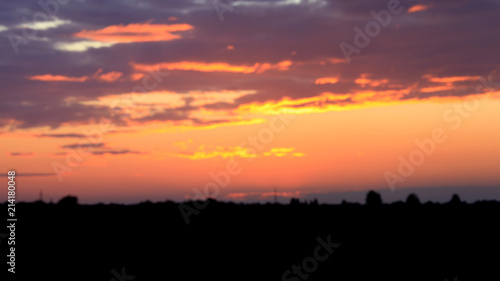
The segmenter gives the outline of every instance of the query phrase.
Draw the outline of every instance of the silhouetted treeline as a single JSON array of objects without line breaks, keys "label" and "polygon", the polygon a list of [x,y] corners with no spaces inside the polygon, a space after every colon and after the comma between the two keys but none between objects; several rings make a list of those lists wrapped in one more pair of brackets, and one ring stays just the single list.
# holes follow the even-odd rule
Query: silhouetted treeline
[{"label": "silhouetted treeline", "polygon": [[[204,211],[190,217],[190,224],[186,223],[179,210],[179,203],[170,201],[159,203],[146,202],[133,205],[79,205],[77,197],[67,196],[55,204],[39,202],[17,204],[16,210],[18,221],[16,231],[16,280],[182,280],[424,280],[429,281],[457,280],[499,280],[500,229],[499,224],[500,202],[484,201],[466,204],[456,195],[447,203],[420,202],[418,195],[412,194],[403,202],[384,204],[380,194],[372,191],[367,194],[365,204],[343,202],[337,205],[320,204],[315,200],[306,202],[293,197],[289,204],[239,204],[209,200]],[[2,252],[1,263],[6,264],[7,245],[4,240],[0,245]],[[195,202],[183,202],[193,208]]]}]

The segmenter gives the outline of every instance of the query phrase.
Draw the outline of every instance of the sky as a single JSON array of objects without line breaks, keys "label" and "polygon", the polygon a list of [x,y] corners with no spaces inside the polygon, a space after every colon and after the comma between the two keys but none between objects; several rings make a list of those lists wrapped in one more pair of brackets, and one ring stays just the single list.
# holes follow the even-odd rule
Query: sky
[{"label": "sky", "polygon": [[454,193],[462,193],[466,200],[500,200],[500,72],[500,1],[472,0],[415,1],[379,0],[308,0],[250,1],[211,0],[153,1],[22,0],[1,2],[0,7],[0,139],[1,171],[16,171],[17,196],[20,201],[57,200],[68,194],[78,196],[82,203],[113,202],[122,203],[213,198],[224,201],[247,202],[273,202],[275,194],[280,202],[287,202],[293,197],[306,199],[318,198],[319,202],[362,201],[367,190],[377,190],[388,198],[404,200],[409,192],[421,193],[426,200],[447,200]]}]

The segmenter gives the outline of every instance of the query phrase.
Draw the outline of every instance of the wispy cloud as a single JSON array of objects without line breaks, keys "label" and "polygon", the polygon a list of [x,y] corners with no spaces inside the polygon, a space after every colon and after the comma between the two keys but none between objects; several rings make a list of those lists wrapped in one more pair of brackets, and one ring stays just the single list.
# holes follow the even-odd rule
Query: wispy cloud
[{"label": "wispy cloud", "polygon": [[[237,147],[217,146],[201,145],[195,151],[187,152],[183,152],[172,154],[175,156],[183,158],[187,158],[193,160],[198,160],[215,158],[219,157],[223,159],[231,159],[235,157],[244,158],[254,158],[266,156],[283,157],[300,157],[305,156],[305,153],[295,152],[293,147],[289,148],[272,148],[268,151],[265,151],[261,153],[258,153],[250,149],[243,147],[235,146]],[[187,145],[183,142],[182,148],[187,149]]]},{"label": "wispy cloud", "polygon": [[432,6],[431,5],[417,4],[409,8],[407,12],[409,14],[418,12],[427,10],[428,9]]},{"label": "wispy cloud", "polygon": [[47,82],[62,82],[60,81],[69,82],[85,82],[88,78],[87,76],[81,77],[70,77],[61,75],[57,75],[46,74],[42,75],[35,75],[28,78],[31,80],[35,80]]},{"label": "wispy cloud", "polygon": [[94,147],[99,148],[104,146],[104,143],[95,143],[97,144],[87,143],[80,144],[76,143],[78,144],[71,144],[62,146],[62,148],[74,149],[79,148],[85,148]]},{"label": "wispy cloud", "polygon": [[84,52],[90,49],[94,49],[105,48],[113,46],[116,43],[110,42],[102,42],[94,41],[82,40],[84,41],[68,42],[58,42],[54,44],[54,48],[61,51],[76,52]]},{"label": "wispy cloud", "polygon": [[[38,37],[28,44],[20,43],[21,52],[31,55],[5,61],[1,71],[5,90],[2,97],[7,103],[0,104],[0,127],[16,130],[45,127],[78,126],[94,124],[107,118],[122,126],[150,126],[186,128],[215,128],[219,126],[258,123],[256,115],[276,114],[284,110],[292,115],[364,108],[394,103],[451,97],[458,98],[474,94],[478,76],[497,67],[492,59],[497,55],[494,48],[484,48],[500,41],[499,30],[490,28],[500,21],[497,16],[500,8],[485,0],[475,0],[473,10],[469,0],[457,3],[450,0],[406,6],[410,15],[401,15],[401,22],[384,30],[384,35],[373,39],[375,43],[348,64],[337,44],[352,37],[353,26],[364,26],[369,15],[362,0],[329,2],[321,0],[321,8],[312,12],[310,3],[302,1],[282,1],[273,5],[255,21],[257,2],[236,2],[231,21],[220,24],[214,17],[213,7],[189,0],[176,3],[151,3],[141,6],[139,14],[136,5],[123,4],[119,10],[76,2],[61,17],[34,24]],[[11,5],[0,5],[6,16],[0,30],[4,35],[7,29],[22,35],[21,28],[31,29],[15,14],[23,8],[21,1]],[[121,99],[142,86],[147,101],[111,106],[114,97]],[[176,78],[170,83],[158,83],[150,73],[155,71],[171,72]],[[384,7],[387,1],[375,0],[369,7]],[[8,39],[0,47],[5,52],[12,51]],[[470,23],[464,30],[461,22],[466,13]],[[290,15],[298,13],[304,16],[290,21]],[[82,8],[100,19],[81,14]],[[431,10],[433,18],[427,17]]]},{"label": "wispy cloud", "polygon": [[266,71],[275,69],[278,70],[288,70],[292,63],[291,61],[283,61],[279,63],[275,64],[265,63],[256,63],[250,66],[246,65],[233,65],[226,63],[222,62],[212,63],[198,62],[188,61],[181,61],[183,62],[165,63],[155,64],[151,65],[135,64],[133,63],[132,65],[136,70],[141,71],[146,71],[154,69],[181,70],[189,71],[188,70],[203,72],[222,72],[245,73],[261,73]]},{"label": "wispy cloud", "polygon": [[27,28],[35,30],[45,30],[59,27],[66,24],[70,24],[72,22],[69,20],[63,20],[56,17],[52,17],[48,20],[39,21],[35,21],[18,25],[17,28],[23,28],[21,29]]},{"label": "wispy cloud", "polygon": [[11,151],[10,156],[19,157],[30,157],[35,156],[35,153],[31,152],[12,152]]},{"label": "wispy cloud", "polygon": [[83,30],[75,34],[74,37],[88,39],[99,42],[118,43],[146,42],[163,41],[169,41],[181,38],[181,35],[175,33],[193,29],[193,26],[186,24],[162,24],[140,23],[132,23],[127,25],[113,25],[97,30]]},{"label": "wispy cloud", "polygon": [[132,154],[140,154],[140,152],[126,149],[121,149],[123,150],[106,150],[92,151],[91,153],[95,155],[103,155],[108,154],[115,155]]},{"label": "wispy cloud", "polygon": [[44,134],[36,135],[39,137],[59,138],[85,138],[86,136],[82,134],[68,133],[70,134]]}]

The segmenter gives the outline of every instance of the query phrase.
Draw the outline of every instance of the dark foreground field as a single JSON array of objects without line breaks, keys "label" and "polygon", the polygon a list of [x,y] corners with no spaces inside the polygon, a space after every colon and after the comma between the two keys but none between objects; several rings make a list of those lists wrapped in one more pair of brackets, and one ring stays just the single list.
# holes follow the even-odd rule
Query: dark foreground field
[{"label": "dark foreground field", "polygon": [[[457,280],[500,280],[500,203],[492,202],[462,203],[456,200],[447,204],[404,202],[380,205],[376,200],[367,205],[352,204],[326,205],[297,203],[286,205],[244,205],[211,201],[199,214],[191,216],[188,226],[179,209],[179,204],[172,202],[131,205],[78,205],[68,198],[59,204],[31,203],[19,203],[16,207],[18,221],[16,227],[16,274],[7,273],[8,240],[2,239],[1,246],[3,270],[8,277],[1,280],[179,280],[422,280],[430,281]],[[1,209],[8,210],[4,203]]]}]

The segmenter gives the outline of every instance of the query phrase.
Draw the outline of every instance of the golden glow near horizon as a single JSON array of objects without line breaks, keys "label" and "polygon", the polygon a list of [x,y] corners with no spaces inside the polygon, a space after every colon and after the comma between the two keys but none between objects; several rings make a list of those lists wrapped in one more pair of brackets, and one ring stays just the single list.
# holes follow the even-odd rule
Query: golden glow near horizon
[{"label": "golden glow near horizon", "polygon": [[[4,146],[1,150],[13,167],[22,167],[18,172],[28,171],[48,175],[25,177],[26,189],[34,192],[42,188],[48,193],[61,196],[68,192],[77,192],[84,197],[92,198],[92,189],[86,189],[90,178],[99,178],[109,184],[118,180],[126,185],[148,179],[152,194],[166,192],[163,188],[168,185],[169,194],[190,194],[190,186],[203,187],[209,179],[207,170],[215,172],[222,169],[230,159],[238,161],[243,168],[243,173],[233,177],[227,199],[244,195],[239,189],[251,185],[265,193],[267,184],[271,183],[284,192],[300,189],[303,193],[350,188],[361,188],[366,185],[383,187],[387,185],[383,175],[386,170],[397,172],[399,155],[408,155],[415,149],[414,140],[428,138],[436,127],[445,128],[448,138],[445,144],[439,144],[435,150],[406,182],[398,184],[398,188],[433,184],[439,182],[450,184],[494,184],[497,179],[495,172],[499,164],[489,161],[477,162],[478,157],[500,155],[494,142],[483,141],[498,139],[500,132],[478,125],[500,117],[497,109],[500,101],[485,97],[480,100],[479,109],[464,116],[462,110],[454,108],[458,101],[434,103],[413,103],[383,106],[362,109],[305,114],[290,120],[287,125],[281,121],[267,119],[265,123],[232,127],[220,127],[201,131],[193,130],[141,133],[147,131],[147,127],[139,127],[128,131],[115,127],[108,132],[90,137],[98,146],[86,147],[87,140],[79,138],[59,138],[50,136],[64,135],[76,131],[63,128],[56,130],[31,130],[32,134],[4,133]],[[65,173],[63,182],[58,182],[51,165],[55,160],[71,168],[71,172]],[[267,128],[277,128],[272,138],[261,131]],[[83,126],[81,132],[93,132],[97,126]],[[79,142],[84,156],[73,155]],[[440,170],[439,178],[434,171],[437,166]],[[425,117],[420,116],[422,111],[427,112]],[[258,140],[264,138],[269,144]],[[248,142],[241,147],[242,141]],[[38,139],[33,137],[36,131]]]}]

